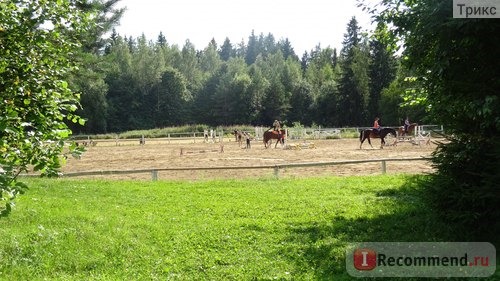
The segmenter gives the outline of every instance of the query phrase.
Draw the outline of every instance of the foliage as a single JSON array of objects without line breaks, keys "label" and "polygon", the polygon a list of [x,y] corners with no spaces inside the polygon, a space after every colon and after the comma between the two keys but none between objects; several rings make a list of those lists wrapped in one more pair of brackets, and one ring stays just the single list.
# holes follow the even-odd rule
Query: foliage
[{"label": "foliage", "polygon": [[70,76],[68,80],[71,89],[75,92],[80,94],[81,98],[80,100],[81,106],[76,112],[76,114],[87,120],[85,127],[79,124],[69,123],[68,125],[73,132],[102,132],[107,130],[107,122],[108,102],[106,98],[108,87],[104,80],[105,76],[103,68],[103,61],[99,59],[96,55],[83,52],[79,54],[82,66]]},{"label": "foliage", "polygon": [[312,85],[303,79],[295,85],[290,97],[290,110],[288,114],[287,121],[293,124],[302,122],[307,125],[310,125],[315,115],[314,106],[314,100],[312,91]]},{"label": "foliage", "polygon": [[[87,132],[105,132],[108,128],[108,101],[106,97],[108,90],[108,86],[105,81],[106,71],[108,65],[99,55],[109,47],[109,43],[105,35],[110,32],[118,22],[124,12],[124,8],[116,9],[115,6],[121,0],[86,0],[78,2],[77,6],[81,11],[92,14],[92,20],[94,24],[86,32],[79,35],[80,40],[83,46],[80,51],[74,53],[73,59],[78,61],[81,67],[71,75],[68,81],[71,89],[81,95],[80,101],[82,109],[77,110],[77,114],[87,120],[85,127],[77,124],[68,124],[72,131]],[[110,40],[116,39],[116,33],[113,33]]]},{"label": "foliage", "polygon": [[0,260],[1,277],[10,280],[42,279],[87,280],[174,279],[179,280],[205,279],[210,280],[353,280],[345,271],[345,247],[353,241],[453,241],[456,233],[440,220],[414,182],[420,179],[403,176],[365,176],[298,179],[283,179],[278,182],[273,178],[219,181],[147,182],[88,180],[57,180],[39,179],[31,181],[32,191],[20,200],[20,210],[3,221],[0,230],[0,257],[10,257]]},{"label": "foliage", "polygon": [[367,110],[369,97],[369,69],[370,61],[368,44],[366,39],[360,34],[357,20],[353,17],[348,24],[346,33],[344,36],[343,46],[340,57],[341,77],[339,81],[339,126],[347,126],[349,125],[360,126],[368,122]]},{"label": "foliage", "polygon": [[[153,89],[152,94],[149,95],[150,103],[149,111],[152,116],[152,121],[155,127],[161,127],[169,125],[181,124],[186,122],[186,103],[192,98],[187,89],[187,84],[183,75],[178,71],[172,68],[167,68],[163,73],[161,77],[161,82],[159,83],[157,88]],[[145,111],[144,114],[148,114]]]},{"label": "foliage", "polygon": [[[353,53],[354,59],[342,64],[336,49],[316,47],[300,61],[293,51],[292,43],[287,38],[276,41],[273,34],[256,34],[252,32],[245,43],[233,44],[227,37],[219,48],[214,39],[200,51],[188,40],[183,46],[170,45],[167,38],[161,33],[155,43],[142,36],[135,38],[125,38],[115,33],[111,34],[110,42],[101,58],[106,62],[105,81],[108,87],[104,103],[99,103],[105,113],[85,117],[96,119],[101,116],[106,116],[104,122],[89,122],[89,124],[106,124],[95,130],[87,128],[80,131],[94,133],[114,132],[195,123],[203,123],[213,126],[240,123],[268,126],[277,118],[288,124],[297,121],[310,125],[314,122],[329,126],[336,125],[352,125],[365,122],[359,120],[358,110],[351,110],[351,105],[358,106],[357,101],[361,99],[363,111],[367,109],[368,101],[378,103],[378,95],[370,96],[379,76],[370,77],[370,51],[367,35],[359,35],[360,44]],[[180,72],[190,99],[186,100],[179,106],[176,101],[166,96],[164,87],[176,83],[167,81],[176,77],[163,74],[168,70]],[[347,65],[349,73],[343,76],[352,80],[357,99],[351,99],[351,93],[346,91],[342,100],[338,91],[341,77],[341,65]],[[377,84],[379,88],[384,86],[385,80]],[[370,79],[375,80],[373,85],[369,83]],[[97,106],[89,104],[90,109]]]},{"label": "foliage", "polygon": [[[399,124],[395,122],[388,122],[389,118],[385,114],[381,114],[379,107],[379,103],[385,104],[381,100],[381,96],[383,89],[387,88],[394,79],[395,79],[397,67],[397,62],[393,52],[390,47],[388,37],[390,36],[386,25],[382,23],[378,23],[377,27],[370,41],[370,51],[371,63],[369,67],[369,72],[370,94],[367,108],[368,116],[374,117],[377,116],[382,116],[386,123],[391,124]],[[391,114],[397,106],[391,106],[388,113]]]},{"label": "foliage", "polygon": [[82,42],[84,52],[90,54],[98,54],[102,52],[104,48],[108,45],[108,41],[105,35],[113,29],[118,24],[121,17],[125,11],[125,8],[116,8],[116,6],[120,0],[82,0],[77,2],[76,3],[76,7],[83,12],[92,15],[92,21],[94,24],[84,33],[79,34],[79,41]]},{"label": "foliage", "polygon": [[427,102],[424,86],[422,84],[414,75],[415,75],[414,71],[410,71],[402,64],[397,71],[396,79],[391,82],[388,87],[383,88],[379,104],[379,108],[381,115],[385,124],[396,124],[403,125],[407,116],[412,123],[415,122],[421,124],[427,122],[432,122],[428,117],[427,119],[429,108]]},{"label": "foliage", "polygon": [[404,39],[406,64],[415,70],[418,78],[424,89],[419,97],[426,100],[430,108],[429,113],[431,118],[438,123],[444,124],[450,134],[449,141],[440,145],[433,158],[437,171],[434,177],[434,183],[430,188],[436,202],[444,216],[466,226],[478,233],[484,233],[499,228],[491,223],[500,221],[500,199],[498,186],[500,161],[499,145],[500,121],[500,102],[498,98],[500,83],[498,76],[500,66],[493,58],[500,57],[500,46],[496,36],[500,26],[500,21],[487,19],[452,19],[452,1],[423,0],[417,1],[382,1],[384,10],[378,14],[379,20],[392,25],[394,34]]},{"label": "foliage", "polygon": [[[199,132],[201,133],[210,128],[207,125],[195,124],[193,125],[189,125],[168,127],[158,128],[147,130],[135,130],[123,132],[119,134],[119,137],[124,139],[131,138],[139,138],[142,136],[149,138],[165,137],[171,134],[177,134],[182,133],[186,134],[188,133]],[[176,137],[178,135],[172,135],[172,137]],[[99,135],[96,135],[96,138],[99,138]]]},{"label": "foliage", "polygon": [[[61,165],[60,155],[64,146],[64,141],[71,133],[64,121],[83,124],[84,120],[74,114],[78,104],[78,96],[71,91],[65,78],[76,67],[72,57],[80,47],[76,38],[90,26],[87,15],[79,11],[76,1],[21,1],[0,1],[0,101],[0,136],[0,213],[5,214],[9,212],[17,194],[24,191],[26,186],[17,182],[17,177],[20,172],[33,169],[47,176],[55,176]],[[74,145],[69,148],[74,153],[79,153]]]}]

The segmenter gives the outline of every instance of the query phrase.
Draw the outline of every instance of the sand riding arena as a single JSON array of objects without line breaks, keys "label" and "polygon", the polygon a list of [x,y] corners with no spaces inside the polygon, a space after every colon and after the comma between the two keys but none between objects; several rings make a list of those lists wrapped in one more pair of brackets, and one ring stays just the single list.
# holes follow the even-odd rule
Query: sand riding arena
[{"label": "sand riding arena", "polygon": [[[158,171],[158,180],[176,180],[186,179],[190,180],[228,178],[238,179],[251,177],[256,178],[262,178],[275,176],[273,169],[231,169],[199,170],[194,168],[211,167],[248,167],[278,165],[283,164],[378,159],[391,159],[429,157],[436,148],[434,143],[418,145],[407,143],[399,143],[395,146],[386,146],[380,150],[380,139],[372,140],[373,148],[365,142],[360,150],[358,139],[300,140],[291,140],[287,142],[287,147],[278,146],[265,149],[262,141],[252,140],[250,149],[228,137],[219,142],[205,142],[201,140],[169,141],[148,139],[143,146],[136,142],[125,142],[97,141],[94,146],[88,146],[85,153],[80,159],[70,158],[61,170],[63,174],[71,174],[76,172],[99,171],[125,171],[119,174],[89,175],[81,177],[92,178],[135,179],[151,180],[151,173],[126,173],[131,170],[177,168],[186,168],[186,170],[164,171]],[[311,167],[299,167],[280,169],[278,177],[308,177],[334,175],[364,175],[381,174],[381,163],[377,162]],[[421,161],[408,161],[386,162],[387,174],[419,174],[432,172],[430,161]]]}]

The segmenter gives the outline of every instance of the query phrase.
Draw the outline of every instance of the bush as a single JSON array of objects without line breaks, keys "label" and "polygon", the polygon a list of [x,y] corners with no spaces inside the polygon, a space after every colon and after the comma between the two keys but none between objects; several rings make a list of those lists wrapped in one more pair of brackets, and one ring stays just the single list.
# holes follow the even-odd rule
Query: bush
[{"label": "bush", "polygon": [[498,187],[500,180],[500,143],[497,138],[487,139],[478,139],[463,136],[459,138],[453,138],[446,145],[440,144],[433,156],[433,163],[438,170],[426,187],[433,202],[445,219],[463,228],[463,231],[476,237],[491,237],[500,231],[500,213],[498,207],[500,203],[500,191]]}]

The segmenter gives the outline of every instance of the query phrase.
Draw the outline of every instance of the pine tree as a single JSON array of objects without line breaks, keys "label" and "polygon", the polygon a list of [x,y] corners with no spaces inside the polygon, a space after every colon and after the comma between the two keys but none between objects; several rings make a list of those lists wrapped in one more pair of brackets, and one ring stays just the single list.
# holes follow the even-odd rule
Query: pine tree
[{"label": "pine tree", "polygon": [[167,45],[167,41],[166,38],[160,30],[159,36],[158,34],[157,42],[156,42],[158,46],[163,47],[164,47]]},{"label": "pine tree", "polygon": [[366,108],[368,96],[368,84],[367,63],[369,60],[368,49],[361,40],[359,32],[359,28],[357,20],[353,17],[347,25],[347,31],[344,36],[343,47],[341,51],[340,65],[341,71],[341,77],[339,83],[339,125],[344,126],[362,126],[366,121]]},{"label": "pine tree", "polygon": [[257,38],[254,33],[253,29],[249,37],[245,55],[245,62],[249,65],[253,64],[259,53],[258,46],[258,42]]},{"label": "pine tree", "polygon": [[[106,120],[108,107],[106,100],[106,95],[108,88],[104,80],[106,70],[106,66],[103,62],[102,57],[103,54],[109,54],[111,46],[116,42],[118,36],[114,28],[118,23],[124,11],[123,7],[119,9],[115,7],[120,0],[97,0],[93,1],[78,1],[77,8],[85,12],[92,13],[96,24],[92,29],[81,35],[81,40],[84,42],[82,50],[78,55],[78,60],[82,62],[82,67],[77,71],[72,74],[69,80],[71,87],[81,95],[81,103],[82,109],[78,110],[78,114],[87,120],[85,128],[76,124],[70,124],[70,127],[76,132],[87,132],[85,133],[97,132],[101,133],[107,131],[107,124]],[[106,33],[112,31],[110,38],[106,38]]]},{"label": "pine tree", "polygon": [[233,47],[229,39],[229,38],[226,37],[220,49],[219,54],[222,60],[227,61],[233,56],[235,52],[234,53]]},{"label": "pine tree", "polygon": [[370,52],[371,56],[370,73],[370,95],[368,107],[368,116],[380,116],[379,104],[381,99],[381,93],[384,88],[388,87],[391,82],[395,79],[396,69],[396,60],[384,39],[389,35],[385,24],[379,23],[376,30],[375,35],[370,42]]},{"label": "pine tree", "polygon": [[294,51],[294,50],[291,43],[287,37],[286,39],[282,40],[278,43],[278,46],[281,51],[282,52],[285,59],[285,60],[291,57],[292,58],[295,60],[298,60],[298,58]]}]

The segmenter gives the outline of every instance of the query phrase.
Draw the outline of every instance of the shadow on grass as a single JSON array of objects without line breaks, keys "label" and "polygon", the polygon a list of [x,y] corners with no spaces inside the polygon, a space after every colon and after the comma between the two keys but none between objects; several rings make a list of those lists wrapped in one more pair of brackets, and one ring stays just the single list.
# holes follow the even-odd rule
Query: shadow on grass
[{"label": "shadow on grass", "polygon": [[[427,242],[450,241],[465,241],[458,239],[454,229],[441,221],[437,213],[428,202],[422,183],[426,180],[425,176],[412,176],[402,186],[392,189],[388,189],[375,193],[375,198],[382,200],[376,204],[381,204],[380,208],[387,206],[390,210],[384,209],[385,214],[379,215],[375,214],[352,218],[333,214],[329,222],[321,224],[315,221],[309,224],[298,224],[290,226],[289,235],[285,241],[288,246],[279,254],[286,257],[294,262],[297,276],[310,275],[311,270],[315,271],[312,278],[318,280],[373,280],[377,278],[356,278],[351,276],[346,272],[345,257],[345,251],[348,244],[352,242]],[[391,278],[391,280],[436,280],[436,278]],[[498,270],[496,275],[488,280],[498,280]],[[456,280],[468,280],[465,278],[456,278]]]}]

